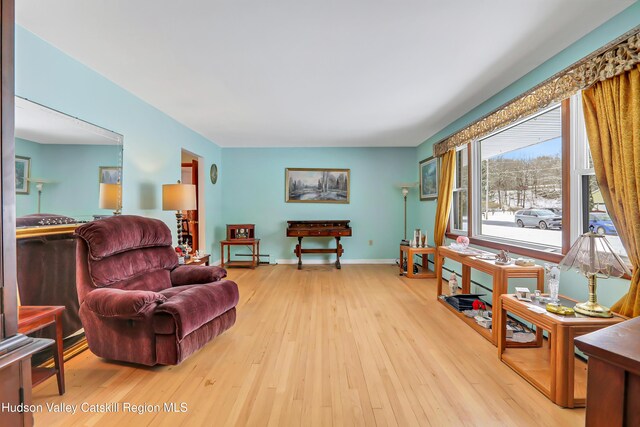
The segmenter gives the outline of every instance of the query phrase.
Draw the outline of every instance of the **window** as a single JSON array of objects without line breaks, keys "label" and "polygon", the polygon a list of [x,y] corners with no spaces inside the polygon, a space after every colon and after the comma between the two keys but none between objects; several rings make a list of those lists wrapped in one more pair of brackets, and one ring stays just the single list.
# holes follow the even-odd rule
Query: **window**
[{"label": "window", "polygon": [[455,233],[465,234],[468,230],[468,159],[468,149],[466,146],[456,152],[456,169],[455,173],[452,206],[452,211],[450,227]]},{"label": "window", "polygon": [[578,237],[593,226],[595,231],[605,235],[611,246],[625,259],[627,254],[607,212],[594,174],[593,163],[586,134],[580,93],[572,98],[469,144],[457,152],[455,178],[450,228],[450,237],[467,234],[473,243],[495,249],[506,249],[514,253],[550,261],[558,262]]},{"label": "window", "polygon": [[560,252],[562,248],[563,170],[562,151],[562,126],[561,107],[557,105],[533,117],[493,134],[477,142],[477,166],[474,177],[479,184],[478,198],[474,202],[476,209],[476,236],[503,241],[511,241],[518,245],[529,246],[535,249],[550,249],[555,252]]}]

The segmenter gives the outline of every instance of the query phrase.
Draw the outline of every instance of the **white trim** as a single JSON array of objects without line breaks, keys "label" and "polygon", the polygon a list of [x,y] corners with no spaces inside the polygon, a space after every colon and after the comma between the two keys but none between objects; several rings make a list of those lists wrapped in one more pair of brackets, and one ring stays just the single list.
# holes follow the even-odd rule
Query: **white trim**
[{"label": "white trim", "polygon": [[[395,264],[397,260],[393,259],[341,259],[339,263],[344,264]],[[315,265],[334,264],[336,260],[309,259],[309,260],[303,258],[303,265]],[[276,262],[278,264],[297,264],[299,259],[295,258],[293,259],[277,259]]]},{"label": "white trim", "polygon": [[210,263],[211,266],[219,266],[221,263],[221,259],[219,259],[215,261]]}]

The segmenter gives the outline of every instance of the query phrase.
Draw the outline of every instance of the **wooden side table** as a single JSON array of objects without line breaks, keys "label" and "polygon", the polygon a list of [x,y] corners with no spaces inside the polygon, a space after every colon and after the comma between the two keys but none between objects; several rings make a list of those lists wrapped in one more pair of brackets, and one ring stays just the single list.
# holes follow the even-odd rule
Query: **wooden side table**
[{"label": "wooden side table", "polygon": [[62,314],[65,309],[65,306],[20,306],[18,314],[18,332],[25,335],[42,329],[50,325],[55,325],[55,350],[53,355],[55,364],[53,368],[44,368],[34,367],[32,370],[32,384],[34,387],[55,374],[57,379],[59,394],[63,395],[65,391],[64,374],[63,341],[63,333]]},{"label": "wooden side table", "polygon": [[[407,264],[406,277],[414,279],[433,278],[437,277],[435,272],[428,269],[428,255],[432,253],[435,257],[436,251],[436,247],[426,246],[428,247],[412,247],[404,245],[400,245],[400,263],[399,267],[401,276],[404,272],[403,265],[403,261],[405,254],[407,258]],[[413,273],[414,267],[414,255],[421,255],[422,259],[422,268],[420,273]]]},{"label": "wooden side table", "polygon": [[[260,239],[249,238],[251,239],[241,239],[223,240],[220,242],[221,248],[221,267],[249,267],[253,269],[259,265],[259,261]],[[252,261],[231,261],[230,248],[232,246],[250,246],[252,253]],[[225,263],[225,246],[227,250],[227,259]]]},{"label": "wooden side table", "polygon": [[198,260],[195,260],[195,259],[193,255],[187,260],[186,260],[184,265],[202,265],[209,266],[210,264],[210,254],[202,254]]},{"label": "wooden side table", "polygon": [[[547,312],[540,313],[529,310],[531,306],[543,307],[547,305],[520,301],[512,294],[505,294],[500,297],[500,310],[499,323],[495,325],[499,335],[498,344],[498,353],[501,360],[534,386],[553,402],[562,407],[584,407],[586,402],[586,385],[587,367],[586,363],[575,357],[574,338],[623,321],[622,317],[605,318],[589,317],[578,315],[563,316]],[[528,345],[508,342],[506,336],[506,326],[507,312],[535,325],[540,338],[542,329],[549,333],[548,344],[541,339]],[[576,301],[561,296],[562,305],[573,307]]]}]

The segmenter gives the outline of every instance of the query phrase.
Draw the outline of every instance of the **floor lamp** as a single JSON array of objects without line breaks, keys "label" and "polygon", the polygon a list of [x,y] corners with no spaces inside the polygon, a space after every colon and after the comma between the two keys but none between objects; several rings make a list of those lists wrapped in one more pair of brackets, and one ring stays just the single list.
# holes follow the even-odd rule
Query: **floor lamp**
[{"label": "floor lamp", "polygon": [[193,210],[197,209],[196,190],[196,186],[192,184],[183,184],[179,181],[175,184],[166,184],[162,186],[163,210],[175,210],[176,212],[178,245],[182,247],[182,210]]},{"label": "floor lamp", "polygon": [[401,188],[402,195],[404,200],[404,240],[407,240],[407,197],[409,193],[409,189],[417,186],[417,185],[416,181],[412,183],[401,183],[396,185]]},{"label": "floor lamp", "polygon": [[49,183],[49,181],[42,179],[39,178],[35,179],[30,179],[29,177],[29,181],[35,183],[35,186],[38,192],[37,209],[37,213],[40,214],[41,212],[41,197],[43,189],[43,187],[45,183]]}]

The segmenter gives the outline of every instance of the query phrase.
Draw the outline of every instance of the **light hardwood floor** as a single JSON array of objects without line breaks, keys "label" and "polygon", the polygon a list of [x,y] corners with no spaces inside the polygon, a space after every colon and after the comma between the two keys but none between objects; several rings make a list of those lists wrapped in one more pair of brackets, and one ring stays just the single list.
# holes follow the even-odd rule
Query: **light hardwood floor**
[{"label": "light hardwood floor", "polygon": [[341,271],[329,266],[308,266],[299,272],[294,265],[260,267],[254,270],[231,269],[229,276],[239,284],[241,294],[236,325],[178,366],[149,368],[106,362],[87,351],[66,363],[67,393],[62,397],[57,396],[55,377],[34,389],[34,403],[101,404],[120,401],[136,404],[162,404],[166,402],[187,402],[188,413],[119,413],[36,414],[37,426],[138,426],[297,425],[340,426],[344,425],[455,426],[576,426],[584,424],[584,410],[558,408],[497,358],[496,348],[436,302],[434,280],[412,280],[397,276],[397,267],[386,265],[344,265]]}]

